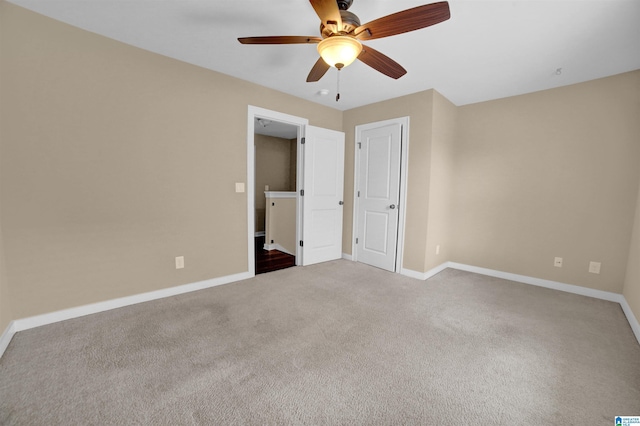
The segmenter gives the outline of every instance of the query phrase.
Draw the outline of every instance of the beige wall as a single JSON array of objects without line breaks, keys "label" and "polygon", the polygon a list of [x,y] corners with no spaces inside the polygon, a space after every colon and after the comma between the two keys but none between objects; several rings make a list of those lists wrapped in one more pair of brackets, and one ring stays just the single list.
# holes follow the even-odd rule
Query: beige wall
[{"label": "beige wall", "polygon": [[9,290],[6,276],[3,245],[1,240],[2,236],[2,233],[0,229],[0,334],[4,331],[13,318],[11,308]]},{"label": "beige wall", "polygon": [[[10,322],[13,318],[12,313],[9,290],[6,274],[6,270],[4,248],[1,224],[1,217],[0,219],[0,334],[2,334]],[[2,125],[1,118],[0,120],[0,129]],[[2,96],[2,92],[0,88],[0,97]],[[0,213],[1,211],[1,199],[0,201]],[[0,151],[0,160],[2,156]],[[1,150],[1,143],[0,148]]]},{"label": "beige wall", "polygon": [[[11,307],[8,283],[6,277],[6,270],[3,239],[1,214],[2,210],[2,200],[0,196],[0,333],[2,333],[13,318]],[[0,103],[0,189],[2,186],[1,174],[3,147],[2,141],[4,137],[4,119],[6,110],[9,106],[4,103]],[[5,97],[4,89],[5,85],[1,83],[4,81],[2,77],[3,69],[1,65],[3,60],[3,56],[2,52],[4,48],[4,34],[0,30],[0,99]],[[2,16],[0,13],[0,25],[3,25]]]},{"label": "beige wall", "polygon": [[[640,144],[640,71],[589,82],[510,98],[459,107],[455,155],[453,261],[613,292],[622,292],[638,189]],[[602,262],[601,275],[587,273],[589,261]],[[555,256],[564,257],[564,266],[558,269],[553,266]]]},{"label": "beige wall", "polygon": [[288,192],[289,191],[297,192],[297,139],[291,139],[289,144],[290,148],[289,184]]},{"label": "beige wall", "polygon": [[[2,228],[13,319],[247,271],[247,195],[235,192],[235,182],[246,182],[247,105],[253,105],[310,119],[312,125],[339,130],[343,128],[341,112],[233,78],[157,55],[48,19],[5,2],[0,2],[2,112],[3,116],[1,174]],[[174,256],[185,256],[185,270],[174,269]]]},{"label": "beige wall", "polygon": [[[291,145],[295,147],[296,141],[280,138],[256,134],[254,137],[256,162],[255,178],[256,182],[255,189],[256,231],[265,231],[265,185],[268,185],[270,191],[289,191],[291,187],[291,169],[292,165],[291,156],[292,152]],[[293,185],[295,188],[295,180]]]},{"label": "beige wall", "polygon": [[296,255],[296,200],[295,195],[291,198],[271,198],[267,199],[268,203],[266,217],[267,217],[266,234],[266,239],[265,244],[279,244],[288,254]]},{"label": "beige wall", "polygon": [[345,135],[345,195],[343,237],[343,252],[352,254],[353,193],[354,185],[354,164],[355,126],[389,119],[410,116],[407,197],[406,229],[403,264],[404,269],[425,272],[425,257],[429,192],[429,179],[431,168],[430,157],[432,130],[432,113],[434,92],[430,90],[345,111],[343,118]]},{"label": "beige wall", "polygon": [[[451,234],[452,226],[452,188],[454,176],[454,165],[453,161],[457,119],[457,107],[436,91],[433,91],[433,98],[432,139],[430,156],[431,170],[429,181],[429,191],[427,233],[425,253],[425,262],[424,271],[431,269],[450,259],[452,254]],[[440,249],[439,254],[435,254],[437,245]]]},{"label": "beige wall", "polygon": [[631,308],[637,320],[640,321],[640,189],[639,189],[636,206],[634,222],[631,239],[624,287],[623,292],[624,296]]}]

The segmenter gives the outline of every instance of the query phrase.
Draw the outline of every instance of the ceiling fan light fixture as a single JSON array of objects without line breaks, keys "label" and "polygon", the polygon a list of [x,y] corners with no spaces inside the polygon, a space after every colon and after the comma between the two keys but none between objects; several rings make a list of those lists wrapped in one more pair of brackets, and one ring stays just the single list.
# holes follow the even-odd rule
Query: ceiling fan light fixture
[{"label": "ceiling fan light fixture", "polygon": [[317,47],[318,52],[325,62],[330,66],[340,69],[349,65],[358,57],[362,50],[362,45],[358,40],[353,37],[344,35],[335,35],[327,38],[321,41]]}]

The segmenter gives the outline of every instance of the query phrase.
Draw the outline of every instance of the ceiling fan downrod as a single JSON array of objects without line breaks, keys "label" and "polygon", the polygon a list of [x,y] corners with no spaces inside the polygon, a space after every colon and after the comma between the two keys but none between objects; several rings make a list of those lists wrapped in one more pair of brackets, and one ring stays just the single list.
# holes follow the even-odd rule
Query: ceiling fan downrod
[{"label": "ceiling fan downrod", "polygon": [[340,98],[340,74],[342,67],[340,68],[338,68],[337,77],[337,83],[336,98],[336,102],[338,102]]}]

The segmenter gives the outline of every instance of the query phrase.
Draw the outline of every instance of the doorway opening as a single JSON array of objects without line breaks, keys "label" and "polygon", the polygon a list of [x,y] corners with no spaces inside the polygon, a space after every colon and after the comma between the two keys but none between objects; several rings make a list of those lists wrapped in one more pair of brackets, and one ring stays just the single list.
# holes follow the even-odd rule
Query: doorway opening
[{"label": "doorway opening", "polygon": [[295,266],[296,236],[297,160],[297,144],[299,127],[287,123],[256,117],[254,124],[255,169],[255,273],[259,274]]},{"label": "doorway opening", "polygon": [[300,254],[297,244],[301,230],[301,207],[297,192],[300,180],[300,145],[308,120],[256,107],[249,106],[247,148],[248,162],[247,190],[248,204],[248,268],[251,275],[282,269],[300,264]]}]

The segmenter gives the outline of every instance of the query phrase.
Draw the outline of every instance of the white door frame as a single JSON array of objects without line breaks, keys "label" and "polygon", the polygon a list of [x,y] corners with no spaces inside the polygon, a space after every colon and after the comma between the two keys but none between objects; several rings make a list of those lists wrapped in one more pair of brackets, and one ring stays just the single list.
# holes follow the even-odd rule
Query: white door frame
[{"label": "white door frame", "polygon": [[359,199],[357,195],[359,180],[360,151],[357,146],[361,139],[362,131],[391,124],[401,124],[401,129],[400,186],[399,203],[398,205],[401,210],[398,219],[397,247],[395,265],[395,273],[401,273],[403,261],[405,233],[406,209],[406,194],[408,170],[409,130],[409,116],[360,125],[356,126],[355,131],[354,180],[353,205],[352,244],[352,260],[357,262],[357,256],[356,241],[358,229],[358,215]]},{"label": "white door frame", "polygon": [[[247,194],[248,242],[248,272],[251,277],[255,276],[255,169],[254,128],[255,118],[263,118],[268,120],[281,122],[293,125],[298,127],[297,138],[298,149],[297,152],[297,173],[296,177],[297,183],[296,187],[299,188],[302,181],[301,170],[302,159],[301,138],[304,137],[305,126],[309,124],[309,119],[294,116],[262,108],[249,105],[248,110],[247,133],[247,181],[246,190]],[[296,241],[299,241],[302,233],[302,214],[301,197],[296,196]],[[296,265],[301,264],[301,248],[296,244]]]}]

